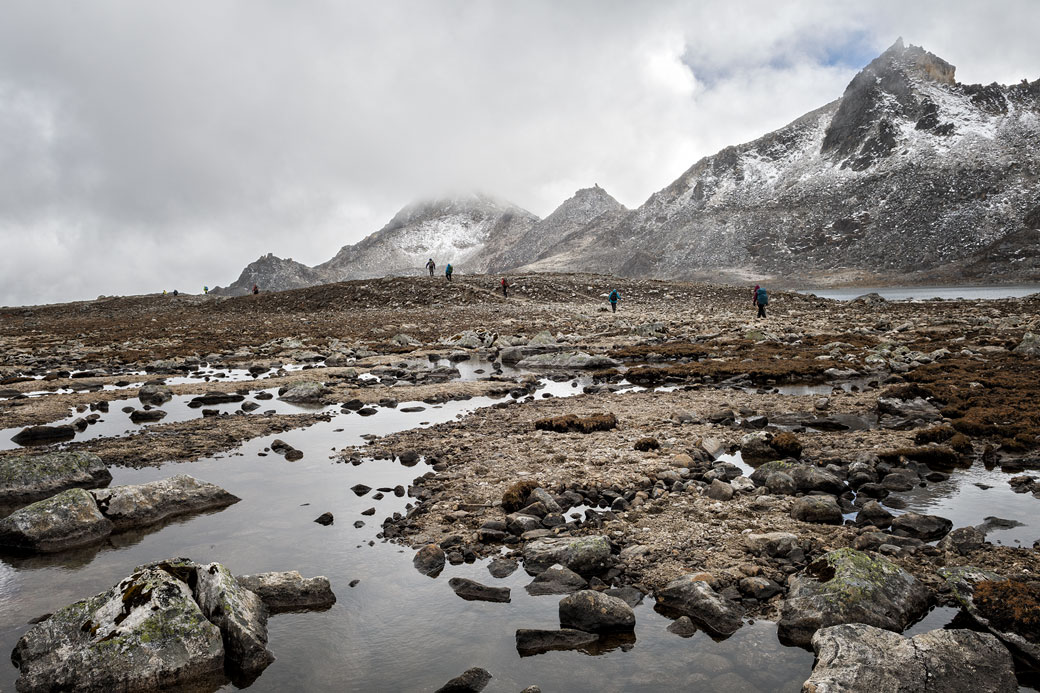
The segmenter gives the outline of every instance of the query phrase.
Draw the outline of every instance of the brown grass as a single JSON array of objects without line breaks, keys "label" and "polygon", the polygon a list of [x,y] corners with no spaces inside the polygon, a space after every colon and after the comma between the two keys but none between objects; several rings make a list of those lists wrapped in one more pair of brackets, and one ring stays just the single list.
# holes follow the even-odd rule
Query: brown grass
[{"label": "brown grass", "polygon": [[511,485],[502,496],[503,508],[507,513],[515,512],[526,506],[531,492],[538,487],[538,483],[532,480],[522,480]]},{"label": "brown grass", "polygon": [[1040,642],[1040,585],[1035,582],[1025,582],[1014,580],[1005,581],[982,581],[975,587],[973,599],[980,614],[991,622],[993,626],[1002,631],[1016,633],[1033,642]]},{"label": "brown grass", "polygon": [[798,438],[793,433],[785,432],[775,434],[768,444],[781,455],[785,457],[799,458],[803,449],[802,445]]},{"label": "brown grass", "polygon": [[561,433],[576,432],[587,434],[596,431],[606,431],[617,427],[617,417],[612,413],[596,414],[584,417],[571,414],[538,420],[534,422],[535,429]]}]

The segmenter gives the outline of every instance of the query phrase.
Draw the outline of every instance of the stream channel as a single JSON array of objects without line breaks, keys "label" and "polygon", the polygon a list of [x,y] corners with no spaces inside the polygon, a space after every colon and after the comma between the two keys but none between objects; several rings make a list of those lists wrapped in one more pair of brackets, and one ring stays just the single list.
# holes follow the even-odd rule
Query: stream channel
[{"label": "stream channel", "polygon": [[[557,651],[521,658],[513,640],[517,628],[558,629],[558,596],[529,596],[523,588],[531,579],[522,568],[500,580],[489,575],[486,560],[446,567],[436,579],[424,576],[412,567],[413,550],[376,538],[383,518],[404,510],[410,499],[387,491],[381,500],[372,499],[377,489],[407,486],[430,469],[423,463],[408,467],[395,460],[365,460],[358,466],[333,460],[335,451],[363,443],[369,437],[448,421],[504,400],[476,397],[437,405],[405,401],[366,418],[331,407],[314,409],[267,399],[255,415],[271,408],[283,413],[325,411],[333,418],[306,428],[250,440],[236,450],[201,460],[142,469],[111,468],[113,485],[138,484],[183,473],[220,485],[243,500],[227,508],[112,537],[102,546],[51,555],[0,558],[0,651],[11,652],[30,620],[110,588],[140,564],[176,556],[224,563],[234,574],[298,569],[304,576],[327,575],[338,600],[329,611],[274,615],[269,622],[269,649],[277,658],[249,688],[260,691],[432,691],[471,666],[485,667],[494,677],[485,691],[517,691],[534,684],[546,691],[661,691],[691,688],[719,691],[798,691],[813,667],[810,651],[779,644],[775,623],[755,620],[720,642],[700,631],[685,639],[666,630],[673,621],[656,612],[648,595],[636,609],[635,637],[595,652]],[[1036,536],[1034,497],[1012,494],[1003,473],[976,468],[956,471],[950,480],[902,495],[909,510],[942,514],[959,526],[980,523],[985,515],[996,513],[1023,525],[991,534],[990,541],[1031,542]],[[512,591],[509,604],[461,600],[447,585],[455,575]],[[112,401],[110,412],[75,440],[136,430],[120,407],[139,401]],[[583,382],[542,380],[533,397],[580,395]],[[944,626],[956,610],[939,608],[909,630],[909,635]],[[187,396],[162,405],[170,413],[164,422],[200,416],[199,410],[186,408]],[[305,453],[294,463],[266,450],[277,437]],[[7,665],[0,674],[0,690],[13,690],[17,669]],[[458,364],[463,378],[480,377],[475,364]],[[335,515],[335,524],[325,527],[312,521],[325,511]],[[359,482],[374,489],[360,498],[350,488]],[[400,411],[409,405],[426,407],[417,413]],[[738,454],[725,459],[743,465]],[[216,406],[231,412],[238,404]]]}]

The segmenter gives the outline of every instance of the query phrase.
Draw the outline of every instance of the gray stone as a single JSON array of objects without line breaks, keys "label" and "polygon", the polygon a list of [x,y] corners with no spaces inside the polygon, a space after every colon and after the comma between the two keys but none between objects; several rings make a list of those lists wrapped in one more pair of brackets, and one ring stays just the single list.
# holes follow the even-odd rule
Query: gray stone
[{"label": "gray stone", "polygon": [[641,604],[645,595],[638,589],[632,586],[621,586],[623,587],[609,589],[604,591],[605,594],[616,597],[623,600],[630,606],[634,608]]},{"label": "gray stone", "polygon": [[169,387],[163,384],[151,383],[147,383],[138,390],[138,398],[142,403],[154,406],[158,406],[172,399],[173,395]]},{"label": "gray stone", "polygon": [[146,410],[136,409],[129,414],[130,422],[137,423],[157,422],[167,416],[167,412],[161,409],[152,409]]},{"label": "gray stone", "polygon": [[59,425],[55,426],[40,425],[25,428],[10,439],[20,445],[26,445],[48,443],[70,440],[74,437],[76,432],[74,427],[70,425]]},{"label": "gray stone", "polygon": [[296,403],[320,404],[326,396],[330,394],[331,390],[320,383],[311,381],[305,381],[293,385],[283,394],[278,398],[285,402]]},{"label": "gray stone", "polygon": [[63,491],[47,499],[33,503],[14,512],[0,521],[0,546],[18,550],[50,553],[98,543],[104,540],[113,530],[113,524],[103,516],[89,492],[78,488]]},{"label": "gray stone", "polygon": [[715,478],[705,491],[705,495],[712,499],[722,501],[728,501],[732,499],[735,493],[734,488],[728,483]]},{"label": "gray stone", "polygon": [[46,498],[68,488],[92,488],[106,485],[113,479],[106,466],[98,456],[88,452],[53,452],[40,455],[16,455],[0,459],[0,503],[25,503]]},{"label": "gray stone", "polygon": [[872,556],[853,549],[843,548],[828,553],[813,563],[802,573],[790,578],[788,595],[782,606],[778,634],[782,640],[801,645],[809,645],[813,633],[824,627],[847,623],[862,623],[900,632],[923,615],[928,607],[928,590],[907,572],[880,556]]},{"label": "gray stone", "polygon": [[827,495],[828,496],[806,496],[796,499],[790,511],[790,516],[794,519],[805,522],[823,524],[842,524],[844,520],[841,509],[835,497]]},{"label": "gray stone", "polygon": [[91,491],[99,509],[114,525],[119,531],[151,525],[172,517],[223,507],[239,502],[239,498],[216,485],[182,474],[166,479],[138,485],[119,486]]},{"label": "gray stone", "polygon": [[587,588],[588,583],[583,577],[563,566],[557,564],[550,567],[534,578],[532,582],[525,587],[526,591],[531,595],[568,594]]},{"label": "gray stone", "polygon": [[258,595],[272,614],[294,611],[318,611],[327,609],[335,603],[336,598],[326,577],[303,578],[297,570],[284,572],[272,572],[238,576],[239,584]]},{"label": "gray stone", "polygon": [[510,588],[506,587],[497,588],[488,586],[466,578],[454,577],[449,580],[449,586],[459,597],[468,601],[510,602]]},{"label": "gray stone", "polygon": [[558,563],[582,575],[587,575],[602,571],[609,566],[611,555],[610,543],[607,537],[599,535],[591,535],[580,537],[548,537],[529,542],[524,548],[523,553],[525,570],[532,575],[540,574],[553,565]]},{"label": "gray stone", "polygon": [[30,629],[17,643],[12,658],[20,670],[17,686],[19,691],[71,690],[143,692],[179,685],[219,685],[224,679],[224,651],[220,629],[204,617],[187,583],[163,569],[147,568],[138,571],[107,592],[65,607]]},{"label": "gray stone", "polygon": [[562,598],[559,605],[560,626],[595,633],[632,630],[635,624],[635,617],[632,607],[622,600],[593,590],[583,590]]},{"label": "gray stone", "polygon": [[744,537],[744,542],[749,552],[758,556],[773,557],[785,557],[795,549],[800,548],[798,536],[792,533],[784,532],[773,532],[761,534],[749,534]]},{"label": "gray stone", "polygon": [[227,568],[217,562],[196,567],[195,598],[204,616],[221,630],[226,657],[236,671],[251,676],[257,675],[275,659],[267,649],[267,610],[259,596],[239,584]]},{"label": "gray stone", "polygon": [[871,525],[883,529],[890,526],[893,519],[893,515],[880,505],[877,501],[871,500],[863,505],[855,520],[856,525]]},{"label": "gray stone", "polygon": [[907,513],[892,519],[892,531],[895,535],[915,538],[925,542],[937,540],[948,534],[952,527],[952,520],[934,515],[923,515],[915,513]]},{"label": "gray stone", "polygon": [[798,490],[804,493],[821,492],[838,495],[848,489],[845,482],[834,474],[821,468],[805,465],[795,465],[789,473],[795,483]]},{"label": "gray stone", "polygon": [[965,555],[981,547],[985,542],[985,534],[976,527],[961,527],[953,530],[942,539],[937,545],[939,549],[956,553],[961,555]]},{"label": "gray stone", "polygon": [[981,691],[997,693],[1012,693],[1018,689],[1011,653],[994,636],[967,630],[935,630],[909,638],[865,624],[849,624],[828,627],[817,631],[811,641],[817,658],[812,674],[802,688],[812,693],[832,693],[858,691],[880,691],[966,693]]},{"label": "gray stone", "polygon": [[438,544],[428,544],[417,551],[413,559],[413,565],[419,572],[430,577],[436,577],[443,570],[445,563],[445,556],[444,552]]},{"label": "gray stone", "polygon": [[585,369],[604,368],[614,368],[621,364],[617,361],[606,356],[591,355],[581,352],[556,352],[558,353],[537,354],[526,357],[516,365],[521,368]]},{"label": "gray stone", "polygon": [[540,502],[544,507],[547,513],[559,513],[563,511],[554,498],[544,489],[539,487],[532,490],[529,495],[529,503]]},{"label": "gray stone", "polygon": [[685,616],[681,616],[668,626],[667,631],[685,638],[691,637],[697,633],[698,629],[696,625],[689,617]]},{"label": "gray stone", "polygon": [[746,596],[761,601],[765,601],[782,592],[782,588],[773,581],[763,577],[753,576],[742,578],[739,583],[739,588],[741,593]]},{"label": "gray stone", "polygon": [[496,578],[503,578],[513,573],[518,567],[518,562],[512,559],[496,558],[491,561],[488,565],[489,573]]},{"label": "gray stone", "polygon": [[697,624],[716,635],[727,636],[737,631],[743,623],[744,610],[740,606],[717,593],[705,582],[701,580],[694,574],[687,574],[674,580],[657,592],[656,596],[659,604],[688,616]]}]

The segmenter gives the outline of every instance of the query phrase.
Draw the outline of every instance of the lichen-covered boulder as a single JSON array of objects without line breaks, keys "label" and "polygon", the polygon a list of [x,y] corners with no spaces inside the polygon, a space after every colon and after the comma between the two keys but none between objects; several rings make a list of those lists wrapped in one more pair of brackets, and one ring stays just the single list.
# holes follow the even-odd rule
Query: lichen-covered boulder
[{"label": "lichen-covered boulder", "polygon": [[85,452],[53,452],[40,455],[16,455],[0,460],[0,504],[26,503],[42,499],[69,488],[92,488],[107,485],[112,477],[106,466],[97,455]]},{"label": "lichen-covered boulder", "polygon": [[777,633],[782,640],[801,645],[809,645],[813,633],[823,627],[848,623],[862,623],[900,632],[926,612],[929,598],[927,589],[911,575],[890,561],[849,548],[843,548],[828,553],[808,566],[804,572],[789,579],[788,597],[783,604]]},{"label": "lichen-covered boulder", "polygon": [[321,383],[310,381],[305,381],[293,385],[284,393],[278,397],[283,401],[294,403],[321,404],[323,399],[332,391]]},{"label": "lichen-covered boulder", "polygon": [[17,643],[11,658],[21,671],[16,685],[19,691],[46,691],[65,690],[138,692],[189,684],[218,684],[223,680],[224,652],[220,629],[205,618],[186,582],[159,568],[144,568],[125,579],[109,591],[66,607],[30,629]]},{"label": "lichen-covered boulder", "polygon": [[287,571],[238,576],[239,584],[258,595],[272,614],[291,611],[322,610],[327,609],[335,603],[336,598],[326,577],[303,578],[299,571]]},{"label": "lichen-covered boulder", "polygon": [[687,574],[672,581],[655,594],[660,605],[678,612],[688,617],[698,625],[718,636],[729,636],[738,630],[743,624],[744,609],[738,604],[729,600],[719,594],[696,574]]},{"label": "lichen-covered boulder", "polygon": [[863,624],[847,624],[822,628],[811,638],[816,660],[812,674],[803,687],[804,693],[844,693],[854,691],[887,691],[965,693],[984,691],[995,693],[1012,693],[1018,690],[1011,654],[994,636],[967,630],[935,630],[908,638],[886,630]]},{"label": "lichen-covered boulder", "polygon": [[182,474],[170,478],[137,485],[126,485],[91,491],[102,513],[120,530],[141,527],[157,523],[171,517],[227,506],[239,502],[239,498],[216,485]]},{"label": "lichen-covered boulder", "polygon": [[525,570],[532,575],[538,575],[557,563],[582,575],[590,575],[601,571],[609,567],[611,556],[611,549],[609,539],[601,534],[579,537],[546,537],[529,542],[524,548],[523,553]]},{"label": "lichen-covered boulder", "polygon": [[98,543],[105,539],[113,530],[113,524],[103,516],[89,492],[78,487],[61,492],[43,501],[38,501],[16,511],[0,521],[0,547],[17,550],[50,553]]},{"label": "lichen-covered boulder", "polygon": [[969,566],[943,568],[939,571],[965,614],[977,624],[997,637],[1014,652],[1035,667],[1040,667],[1040,592],[1035,583],[1011,580],[995,573]]},{"label": "lichen-covered boulder", "polygon": [[634,610],[624,600],[593,590],[582,590],[562,598],[559,604],[559,615],[561,627],[596,633],[632,630],[635,624]]},{"label": "lichen-covered boulder", "polygon": [[258,674],[275,659],[267,649],[267,610],[259,596],[239,584],[227,568],[218,563],[196,567],[195,599],[208,620],[219,628],[222,633],[226,655],[237,670],[251,676]]}]

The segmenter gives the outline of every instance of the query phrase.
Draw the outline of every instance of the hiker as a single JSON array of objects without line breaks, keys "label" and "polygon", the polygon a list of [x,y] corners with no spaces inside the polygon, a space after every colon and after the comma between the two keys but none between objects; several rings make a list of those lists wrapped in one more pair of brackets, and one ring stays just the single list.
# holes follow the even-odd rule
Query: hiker
[{"label": "hiker", "polygon": [[447,281],[451,282],[452,278],[453,268],[451,264],[447,263],[445,270],[445,274]]},{"label": "hiker", "polygon": [[172,293],[174,297],[177,297],[179,294],[178,290],[174,289]]},{"label": "hiker", "polygon": [[501,286],[502,292],[504,297],[507,297],[508,282],[504,276],[501,280]]},{"label": "hiker", "polygon": [[617,304],[620,299],[620,293],[617,289],[613,289],[609,295],[608,299],[611,304],[612,312],[616,313]]},{"label": "hiker", "polygon": [[425,265],[429,272],[429,276],[431,277],[434,275],[435,267],[435,263],[431,257]]},{"label": "hiker", "polygon": [[766,306],[768,303],[768,297],[766,289],[762,288],[757,284],[754,291],[754,303],[758,308],[758,312],[757,317],[764,318],[766,317]]},{"label": "hiker", "polygon": [[252,288],[252,291],[253,295],[257,295],[259,292],[258,286],[255,283]]},{"label": "hiker", "polygon": [[208,295],[209,290],[208,286],[204,286],[204,294],[207,295]]}]

